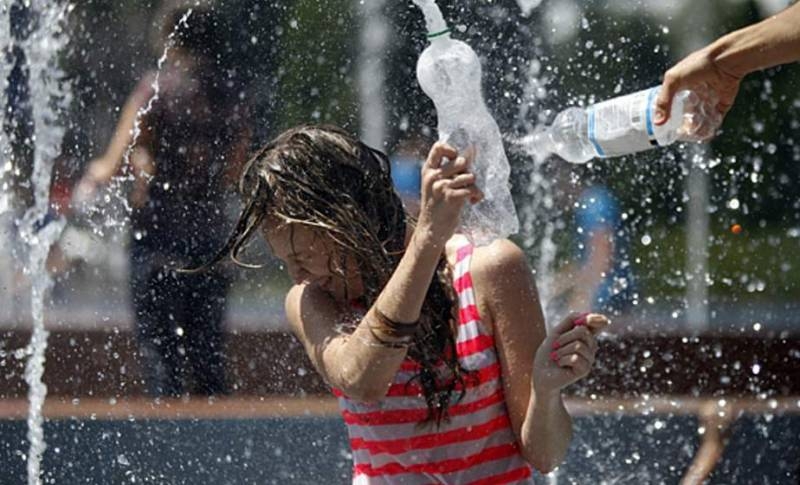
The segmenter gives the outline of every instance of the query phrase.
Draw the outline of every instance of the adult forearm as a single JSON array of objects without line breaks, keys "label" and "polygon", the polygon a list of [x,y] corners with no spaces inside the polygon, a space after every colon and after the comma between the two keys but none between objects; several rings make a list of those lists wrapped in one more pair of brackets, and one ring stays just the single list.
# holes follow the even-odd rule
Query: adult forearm
[{"label": "adult forearm", "polygon": [[715,41],[710,47],[711,56],[716,65],[725,72],[740,78],[752,72],[783,64],[800,60],[800,2],[780,13],[763,21],[728,34]]},{"label": "adult forearm", "polygon": [[572,420],[565,407],[560,392],[538,394],[534,391],[531,396],[527,415],[522,427],[521,434],[523,453],[527,460],[538,470],[543,473],[547,473],[551,471],[561,463],[566,455],[572,436]]}]

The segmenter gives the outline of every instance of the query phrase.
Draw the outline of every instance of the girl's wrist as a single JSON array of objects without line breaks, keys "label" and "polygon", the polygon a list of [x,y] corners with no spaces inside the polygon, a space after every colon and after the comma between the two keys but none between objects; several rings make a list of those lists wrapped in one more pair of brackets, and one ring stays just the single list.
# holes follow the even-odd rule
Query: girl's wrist
[{"label": "girl's wrist", "polygon": [[532,400],[534,398],[538,406],[543,406],[547,408],[562,405],[562,389],[558,388],[554,389],[544,389],[533,386]]},{"label": "girl's wrist", "polygon": [[437,234],[431,225],[421,218],[414,230],[412,237],[412,243],[416,246],[417,250],[436,250],[438,255],[443,251],[448,238]]}]

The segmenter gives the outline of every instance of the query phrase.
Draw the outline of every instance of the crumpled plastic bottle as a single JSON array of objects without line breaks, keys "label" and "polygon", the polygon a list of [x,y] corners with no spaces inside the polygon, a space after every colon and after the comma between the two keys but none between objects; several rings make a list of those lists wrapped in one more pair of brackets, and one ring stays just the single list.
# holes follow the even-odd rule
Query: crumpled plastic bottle
[{"label": "crumpled plastic bottle", "polygon": [[510,168],[505,152],[499,127],[485,105],[482,94],[482,71],[478,56],[468,44],[450,37],[450,32],[436,4],[431,0],[413,0],[425,13],[430,44],[423,52],[417,62],[417,78],[423,90],[433,101],[437,112],[439,138],[466,155],[472,157],[472,169],[476,176],[476,184],[486,196],[479,204],[467,204],[462,214],[462,231],[474,244],[483,245],[518,232],[519,222],[511,195],[509,182]]}]

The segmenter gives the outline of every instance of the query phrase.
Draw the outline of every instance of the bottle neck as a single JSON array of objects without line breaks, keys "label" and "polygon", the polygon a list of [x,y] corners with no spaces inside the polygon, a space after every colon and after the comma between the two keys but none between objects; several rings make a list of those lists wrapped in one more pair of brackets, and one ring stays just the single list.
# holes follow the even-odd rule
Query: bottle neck
[{"label": "bottle neck", "polygon": [[428,32],[427,37],[430,42],[433,42],[438,39],[446,38],[450,37],[451,30],[449,27],[438,31]]}]

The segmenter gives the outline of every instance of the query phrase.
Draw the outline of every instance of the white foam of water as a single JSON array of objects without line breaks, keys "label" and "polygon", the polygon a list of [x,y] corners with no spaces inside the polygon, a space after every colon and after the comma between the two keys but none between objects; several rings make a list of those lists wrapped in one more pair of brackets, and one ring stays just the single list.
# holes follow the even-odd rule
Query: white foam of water
[{"label": "white foam of water", "polygon": [[63,221],[47,223],[50,186],[54,161],[59,154],[64,131],[58,120],[72,100],[70,89],[58,64],[58,55],[69,40],[65,30],[67,14],[73,9],[70,4],[51,4],[46,0],[33,0],[30,4],[31,15],[38,16],[37,27],[23,44],[30,74],[29,79],[30,99],[35,135],[34,165],[31,180],[33,186],[34,204],[26,213],[21,224],[21,236],[28,246],[28,263],[25,269],[32,282],[31,312],[33,326],[31,340],[26,352],[28,356],[25,371],[25,380],[29,387],[28,439],[29,443],[27,474],[29,485],[41,485],[41,460],[46,447],[44,438],[42,410],[47,391],[42,379],[44,368],[48,334],[44,327],[44,315],[45,297],[52,283],[46,268],[46,262],[50,247],[58,238],[63,228]]},{"label": "white foam of water", "polygon": [[[12,205],[10,185],[10,181],[6,179],[10,174],[12,167],[11,163],[7,161],[7,156],[9,152],[8,140],[4,129],[0,129],[0,215],[10,210]],[[0,53],[7,53],[11,43],[11,39],[9,11],[9,6],[8,2],[4,2],[0,7]],[[7,88],[9,75],[13,66],[10,62],[5,62],[5,59],[0,59],[0,93],[5,93]],[[5,103],[0,106],[2,109],[0,112],[5,113]]]}]

